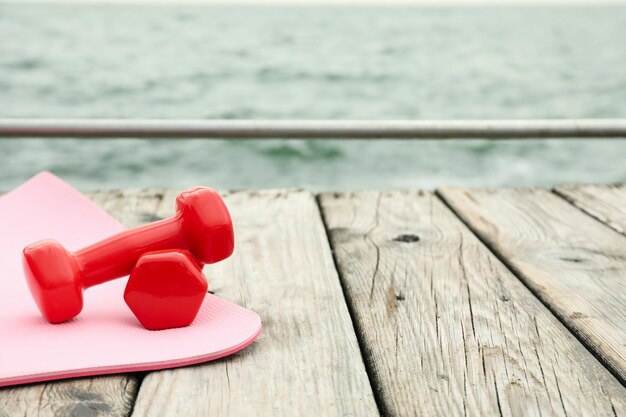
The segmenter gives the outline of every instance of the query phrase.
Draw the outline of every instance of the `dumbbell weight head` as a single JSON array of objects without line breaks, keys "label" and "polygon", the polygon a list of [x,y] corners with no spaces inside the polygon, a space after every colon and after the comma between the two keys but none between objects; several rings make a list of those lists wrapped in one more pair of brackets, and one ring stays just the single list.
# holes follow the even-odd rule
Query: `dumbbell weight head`
[{"label": "dumbbell weight head", "polygon": [[77,281],[81,275],[79,267],[74,257],[58,242],[54,240],[42,240],[26,247],[23,252],[23,266],[28,286],[35,301],[45,318],[52,323],[59,323],[77,315],[83,308],[82,286]]},{"label": "dumbbell weight head", "polygon": [[140,257],[132,271],[124,293],[124,298],[128,306],[136,317],[145,328],[151,330],[160,330],[187,326],[194,320],[207,293],[208,285],[206,280],[202,273],[202,266],[185,250],[165,250],[146,253]]},{"label": "dumbbell weight head", "polygon": [[197,187],[183,192],[177,197],[176,204],[177,211],[180,215],[182,220],[182,228],[187,238],[187,242],[190,251],[199,262],[206,264],[210,264],[218,262],[229,257],[234,249],[234,235],[231,217],[223,200],[216,191],[202,187]]}]

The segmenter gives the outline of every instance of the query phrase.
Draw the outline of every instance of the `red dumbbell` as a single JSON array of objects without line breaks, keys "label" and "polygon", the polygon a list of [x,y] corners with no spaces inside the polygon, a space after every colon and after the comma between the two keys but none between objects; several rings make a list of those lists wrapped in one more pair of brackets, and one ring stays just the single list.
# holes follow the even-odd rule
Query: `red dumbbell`
[{"label": "red dumbbell", "polygon": [[194,320],[207,293],[208,285],[206,280],[202,273],[202,266],[186,250],[165,250],[145,253],[140,257],[132,271],[124,292],[124,298],[127,304],[136,317],[145,328],[151,330],[159,330],[187,326]]},{"label": "red dumbbell", "polygon": [[86,288],[128,275],[140,257],[147,252],[171,249],[181,249],[189,251],[196,261],[202,264],[212,264],[230,256],[234,248],[234,236],[232,222],[227,208],[217,192],[205,187],[197,187],[180,193],[176,201],[177,213],[172,217],[119,233],[71,254],[56,240],[44,240],[25,246],[23,253],[23,265],[29,288],[43,316],[51,323],[59,323],[73,318],[82,311],[83,302],[82,291]]}]

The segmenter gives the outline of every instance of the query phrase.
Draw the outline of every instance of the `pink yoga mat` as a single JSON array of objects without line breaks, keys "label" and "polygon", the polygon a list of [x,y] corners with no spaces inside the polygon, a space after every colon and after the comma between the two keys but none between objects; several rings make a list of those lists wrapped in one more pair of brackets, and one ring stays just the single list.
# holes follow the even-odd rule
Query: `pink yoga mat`
[{"label": "pink yoga mat", "polygon": [[23,275],[21,263],[21,251],[25,245],[39,239],[50,238],[58,240],[68,249],[75,250],[123,229],[117,221],[73,188],[51,174],[43,172],[0,198],[0,386],[28,383],[70,377],[169,368],[213,360],[239,351],[254,341],[261,331],[261,323],[257,314],[213,295],[208,294],[195,321],[189,327],[159,331],[145,331],[123,301],[123,295],[126,279],[119,279],[87,290],[84,295],[85,307],[78,317],[66,323],[51,325],[42,318],[30,294]]}]

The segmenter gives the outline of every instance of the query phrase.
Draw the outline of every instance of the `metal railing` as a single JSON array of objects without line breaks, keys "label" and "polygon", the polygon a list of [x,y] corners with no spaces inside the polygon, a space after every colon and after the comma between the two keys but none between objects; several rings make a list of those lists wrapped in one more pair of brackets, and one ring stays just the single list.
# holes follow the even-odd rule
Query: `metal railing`
[{"label": "metal railing", "polygon": [[299,139],[470,139],[565,138],[626,138],[626,119],[530,120],[437,120],[430,121],[390,120],[371,121],[351,120],[171,120],[95,119],[0,119],[0,137],[78,138],[157,138],[168,139],[191,138],[223,139],[227,138],[250,139],[290,138]]}]

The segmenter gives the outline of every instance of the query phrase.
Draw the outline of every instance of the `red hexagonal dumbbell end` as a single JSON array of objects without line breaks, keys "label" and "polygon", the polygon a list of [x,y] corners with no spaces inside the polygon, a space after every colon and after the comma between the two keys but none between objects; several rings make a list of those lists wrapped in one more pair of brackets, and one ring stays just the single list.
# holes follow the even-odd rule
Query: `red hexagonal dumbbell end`
[{"label": "red hexagonal dumbbell end", "polygon": [[151,330],[160,330],[187,326],[194,320],[207,293],[208,285],[200,266],[192,256],[186,250],[165,250],[149,252],[140,257],[132,271],[124,293],[124,299],[131,310],[145,328]]}]

